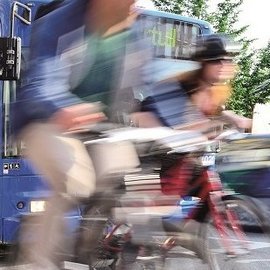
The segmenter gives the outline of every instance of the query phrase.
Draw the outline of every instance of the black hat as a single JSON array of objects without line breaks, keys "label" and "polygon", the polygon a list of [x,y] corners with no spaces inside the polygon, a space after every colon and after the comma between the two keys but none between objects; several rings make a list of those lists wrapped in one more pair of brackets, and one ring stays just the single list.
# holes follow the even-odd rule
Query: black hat
[{"label": "black hat", "polygon": [[239,54],[240,49],[240,45],[232,40],[228,35],[224,34],[211,34],[201,37],[198,41],[196,47],[195,53],[194,53],[192,58],[197,61],[209,61],[221,59],[231,59],[238,54]]}]

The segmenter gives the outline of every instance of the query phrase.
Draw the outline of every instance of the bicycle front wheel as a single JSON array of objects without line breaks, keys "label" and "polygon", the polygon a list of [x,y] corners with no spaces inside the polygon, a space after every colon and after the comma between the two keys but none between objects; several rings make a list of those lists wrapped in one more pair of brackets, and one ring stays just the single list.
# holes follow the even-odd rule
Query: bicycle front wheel
[{"label": "bicycle front wheel", "polygon": [[202,235],[204,244],[205,256],[209,265],[209,269],[214,270],[231,270],[235,269],[239,270],[270,269],[269,258],[270,251],[269,232],[264,214],[260,207],[250,200],[234,199],[226,199],[217,206],[217,213],[208,218],[202,229]]},{"label": "bicycle front wheel", "polygon": [[103,241],[106,234],[106,230],[108,226],[111,226],[109,221],[110,209],[112,207],[108,207],[104,204],[100,203],[101,204],[94,205],[86,210],[83,216],[78,233],[77,241],[75,247],[75,252],[78,263],[89,264],[89,270],[97,269],[102,270],[107,270],[115,268],[115,264],[117,260],[117,255],[113,253],[106,251],[103,246]]}]

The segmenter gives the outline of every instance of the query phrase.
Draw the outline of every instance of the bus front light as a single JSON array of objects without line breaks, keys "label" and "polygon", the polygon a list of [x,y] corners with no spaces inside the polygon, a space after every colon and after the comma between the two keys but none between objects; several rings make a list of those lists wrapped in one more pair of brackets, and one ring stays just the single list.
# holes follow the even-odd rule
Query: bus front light
[{"label": "bus front light", "polygon": [[46,201],[30,201],[30,211],[31,213],[44,212],[46,207]]}]

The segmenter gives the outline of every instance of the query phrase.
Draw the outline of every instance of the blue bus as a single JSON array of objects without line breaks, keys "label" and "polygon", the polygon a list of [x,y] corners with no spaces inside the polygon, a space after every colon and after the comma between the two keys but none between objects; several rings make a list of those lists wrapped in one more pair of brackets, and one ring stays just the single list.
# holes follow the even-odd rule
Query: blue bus
[{"label": "blue bus", "polygon": [[41,198],[48,196],[48,189],[42,180],[34,171],[29,162],[28,162],[20,156],[23,145],[14,141],[11,134],[10,111],[10,103],[16,99],[16,90],[17,86],[20,82],[19,77],[20,73],[26,68],[29,48],[31,24],[37,11],[41,4],[46,4],[50,2],[49,0],[26,1],[0,0],[0,7],[0,74],[1,109],[0,124],[1,134],[0,138],[1,146],[1,159],[0,194],[0,244],[9,244],[16,240],[16,234],[21,215],[37,211],[37,208],[43,207]]},{"label": "blue bus", "polygon": [[[29,44],[31,29],[31,25],[40,6],[51,2],[53,0],[34,0],[30,1],[24,0],[0,0],[0,86],[1,96],[0,125],[1,133],[0,140],[2,148],[1,156],[0,191],[0,244],[11,244],[16,240],[16,236],[21,216],[43,211],[46,205],[46,199],[50,193],[48,188],[40,175],[37,174],[31,164],[20,155],[24,146],[22,142],[15,142],[12,137],[10,124],[10,103],[16,99],[16,89],[20,81],[24,79],[23,72],[27,65],[27,56],[29,53]],[[170,76],[177,72],[190,70],[196,68],[196,64],[190,58],[193,51],[196,40],[199,35],[205,35],[211,33],[212,29],[209,23],[200,20],[162,12],[146,10],[141,10],[141,13],[138,17],[139,23],[143,24],[144,32],[152,41],[152,45],[155,52],[155,65],[159,73],[156,74],[158,78]],[[69,220],[78,220],[80,216],[79,208],[69,215]]]}]

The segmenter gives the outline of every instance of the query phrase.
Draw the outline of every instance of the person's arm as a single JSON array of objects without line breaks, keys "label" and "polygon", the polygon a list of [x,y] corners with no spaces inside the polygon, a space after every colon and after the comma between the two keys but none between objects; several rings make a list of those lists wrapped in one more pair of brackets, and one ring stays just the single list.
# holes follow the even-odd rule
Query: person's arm
[{"label": "person's arm", "polygon": [[162,124],[156,116],[151,112],[136,112],[131,114],[131,121],[136,127],[147,128],[159,127],[163,126]]},{"label": "person's arm", "polygon": [[238,128],[245,129],[251,129],[252,127],[252,119],[242,116],[238,115],[232,111],[228,110],[223,110],[221,114],[227,121],[232,123],[233,124]]},{"label": "person's arm", "polygon": [[[22,82],[20,89],[18,90],[16,102],[12,106],[14,107],[12,116],[14,125],[14,130],[18,129],[31,121],[46,121],[49,119],[55,119],[55,115],[65,107],[71,104],[80,103],[79,99],[75,101],[69,90],[69,83],[68,83],[70,71],[68,65],[64,65],[60,68],[62,64],[56,58],[56,54],[58,42],[60,36],[73,30],[78,26],[76,24],[62,20],[65,23],[59,23],[59,20],[55,20],[55,16],[60,17],[65,17],[72,13],[74,9],[69,8],[69,12],[63,8],[56,12],[49,14],[48,20],[42,18],[36,21],[33,26],[30,48],[30,54],[27,71]],[[76,107],[76,116],[78,111],[78,107]],[[82,110],[85,111],[85,106]],[[58,121],[59,117],[57,116]]]}]

